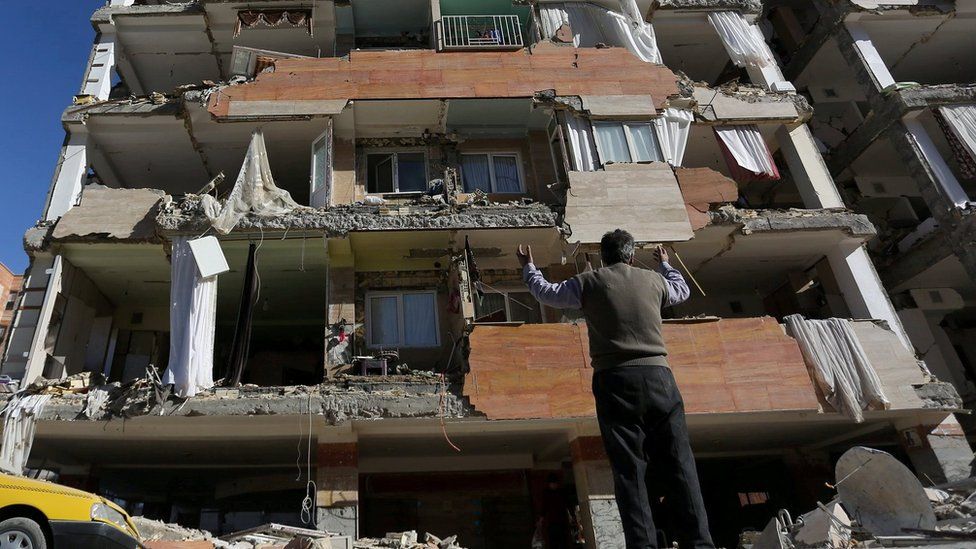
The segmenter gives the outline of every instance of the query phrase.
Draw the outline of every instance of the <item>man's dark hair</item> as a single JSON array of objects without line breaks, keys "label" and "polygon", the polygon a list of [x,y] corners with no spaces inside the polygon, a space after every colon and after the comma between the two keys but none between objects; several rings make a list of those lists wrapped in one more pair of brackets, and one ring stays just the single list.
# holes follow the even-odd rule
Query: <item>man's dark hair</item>
[{"label": "man's dark hair", "polygon": [[601,240],[601,257],[604,265],[610,265],[623,262],[629,262],[633,256],[635,251],[635,242],[633,236],[627,231],[620,229],[613,230],[615,231],[605,233]]}]

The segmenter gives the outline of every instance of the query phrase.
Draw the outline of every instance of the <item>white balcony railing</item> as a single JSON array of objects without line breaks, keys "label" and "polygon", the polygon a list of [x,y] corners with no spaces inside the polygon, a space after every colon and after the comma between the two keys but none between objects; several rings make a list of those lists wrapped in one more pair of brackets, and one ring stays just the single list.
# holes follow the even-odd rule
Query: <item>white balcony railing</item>
[{"label": "white balcony railing", "polygon": [[439,22],[440,32],[441,49],[446,50],[509,50],[518,49],[524,46],[520,20],[517,15],[494,15],[482,16],[443,16]]}]

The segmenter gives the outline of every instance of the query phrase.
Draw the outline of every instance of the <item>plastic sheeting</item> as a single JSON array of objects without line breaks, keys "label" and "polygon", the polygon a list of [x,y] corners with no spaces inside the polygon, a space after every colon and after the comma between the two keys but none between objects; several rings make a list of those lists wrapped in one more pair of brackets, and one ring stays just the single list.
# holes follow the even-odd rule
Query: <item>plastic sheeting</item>
[{"label": "plastic sheeting", "polygon": [[790,333],[798,342],[806,363],[813,371],[814,378],[829,403],[842,413],[859,423],[863,421],[863,411],[869,408],[886,409],[891,405],[884,395],[879,377],[847,320],[834,318],[819,320],[808,320],[797,314],[783,317]]},{"label": "plastic sheeting", "polygon": [[769,150],[757,126],[753,125],[739,125],[735,126],[718,126],[713,128],[722,146],[723,150],[732,161],[728,163],[734,179],[741,181],[751,179],[779,179],[780,175]]},{"label": "plastic sheeting", "polygon": [[552,38],[563,24],[568,24],[573,32],[573,44],[578,47],[592,47],[600,43],[608,45],[626,48],[642,61],[653,63],[663,63],[657,44],[653,26],[644,20],[634,0],[620,0],[622,14],[591,3],[581,2],[547,3],[540,6],[542,31],[545,38]]},{"label": "plastic sheeting", "polygon": [[939,111],[951,128],[954,134],[965,147],[972,158],[976,160],[976,105],[968,105],[945,106],[939,107]]},{"label": "plastic sheeting", "polygon": [[27,396],[15,395],[8,401],[4,415],[4,425],[2,443],[0,450],[0,469],[12,474],[21,475],[26,466],[34,439],[37,418],[42,412],[51,395],[33,395]]},{"label": "plastic sheeting", "polygon": [[211,195],[204,195],[202,205],[213,227],[221,234],[228,234],[247,213],[266,216],[283,215],[299,207],[288,192],[276,186],[271,172],[263,133],[258,130],[253,133],[243,164],[231,193],[226,201],[221,207]]},{"label": "plastic sheeting", "polygon": [[597,163],[597,156],[595,152],[595,144],[592,126],[588,119],[582,118],[570,113],[561,114],[564,131],[567,138],[573,171],[595,171]]},{"label": "plastic sheeting", "polygon": [[681,166],[694,116],[692,112],[686,110],[673,108],[666,108],[660,117],[653,119],[664,160],[673,166]]},{"label": "plastic sheeting", "polygon": [[217,276],[202,279],[186,237],[173,237],[172,276],[170,302],[170,322],[171,330],[169,363],[162,380],[164,384],[174,384],[177,396],[190,397],[213,386],[213,369],[217,284]]},{"label": "plastic sheeting", "polygon": [[762,68],[777,65],[770,49],[758,27],[748,23],[740,13],[731,11],[722,11],[708,13],[709,21],[718,33],[733,63],[740,67],[750,67]]}]

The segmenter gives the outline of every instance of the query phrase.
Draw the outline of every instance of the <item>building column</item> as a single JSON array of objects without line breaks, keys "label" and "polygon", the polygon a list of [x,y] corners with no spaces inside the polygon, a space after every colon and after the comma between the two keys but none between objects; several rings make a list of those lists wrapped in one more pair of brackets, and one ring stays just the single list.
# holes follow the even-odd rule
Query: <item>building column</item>
[{"label": "building column", "polygon": [[570,441],[573,469],[583,525],[587,549],[625,549],[622,524],[614,495],[612,470],[604,449],[602,438],[598,436],[578,436]]},{"label": "building column", "polygon": [[793,128],[783,125],[776,131],[776,138],[805,206],[809,208],[842,208],[846,207],[807,125],[801,124]]},{"label": "building column", "polygon": [[353,432],[351,441],[319,443],[317,452],[318,458],[317,464],[316,525],[318,529],[359,539],[359,485],[358,462],[358,443]]},{"label": "building column", "polygon": [[84,130],[77,130],[73,128],[66,136],[49,194],[48,201],[44,214],[44,220],[53,221],[58,219],[77,203],[81,194],[88,166],[87,150],[88,144],[88,136]]},{"label": "building column", "polygon": [[93,48],[83,84],[79,95],[90,96],[100,101],[109,100],[116,63],[116,34],[99,33]]},{"label": "building column", "polygon": [[939,425],[921,424],[916,420],[904,420],[895,423],[901,444],[908,456],[917,474],[924,483],[938,484],[968,478],[973,474],[974,453],[966,438],[961,426],[953,415],[948,415]]}]

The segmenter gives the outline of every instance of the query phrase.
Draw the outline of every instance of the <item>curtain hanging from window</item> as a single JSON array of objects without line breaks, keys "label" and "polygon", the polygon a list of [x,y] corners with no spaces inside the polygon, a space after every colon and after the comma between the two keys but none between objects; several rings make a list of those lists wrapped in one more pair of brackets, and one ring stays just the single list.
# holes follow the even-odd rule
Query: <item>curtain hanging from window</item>
[{"label": "curtain hanging from window", "polygon": [[971,175],[976,171],[973,166],[976,161],[976,105],[966,105],[946,106],[940,107],[937,112],[951,130],[952,135],[957,139],[954,151],[963,170]]},{"label": "curtain hanging from window", "polygon": [[473,192],[477,189],[487,193],[491,192],[490,170],[489,165],[488,155],[484,154],[472,155],[462,155],[462,178],[464,186],[465,192]]},{"label": "curtain hanging from window", "polygon": [[780,175],[771,154],[756,125],[742,125],[738,126],[716,126],[714,130],[734,180],[742,182],[760,180],[778,180]]},{"label": "curtain hanging from window", "polygon": [[795,314],[783,317],[789,332],[797,341],[806,362],[813,374],[815,380],[829,402],[839,411],[859,423],[863,421],[863,409],[888,409],[890,404],[883,391],[882,385],[875,369],[848,321],[844,319],[831,318],[820,320],[805,319],[802,315]]},{"label": "curtain hanging from window", "polygon": [[222,205],[210,195],[203,195],[201,205],[212,225],[220,234],[228,234],[247,213],[273,216],[286,214],[299,207],[287,191],[276,187],[271,171],[262,130],[256,130],[253,134],[241,169],[229,196]]},{"label": "curtain hanging from window", "polygon": [[253,315],[260,292],[260,278],[257,271],[256,243],[251,242],[249,246],[239,307],[232,346],[225,377],[229,386],[234,387],[239,386],[248,360],[253,322]]},{"label": "curtain hanging from window", "polygon": [[34,440],[37,420],[52,395],[41,394],[25,396],[21,393],[13,395],[7,402],[4,412],[4,424],[2,438],[2,446],[0,446],[0,470],[16,475],[23,475]]},{"label": "curtain hanging from window", "polygon": [[518,193],[522,192],[522,186],[520,180],[518,164],[516,156],[499,155],[492,157],[493,168],[495,179],[495,192],[500,193]]},{"label": "curtain hanging from window", "polygon": [[740,67],[752,66],[758,68],[763,68],[777,64],[761,31],[756,25],[749,24],[740,13],[731,11],[709,12],[708,19],[719,35],[725,48],[734,64]]},{"label": "curtain hanging from window", "polygon": [[170,323],[171,327],[169,363],[162,380],[164,384],[174,384],[177,396],[190,397],[213,386],[213,363],[217,286],[217,276],[202,278],[186,237],[173,237],[172,275],[170,302]]},{"label": "curtain hanging from window", "polygon": [[681,166],[694,116],[692,112],[686,110],[673,108],[668,108],[663,111],[662,115],[654,120],[661,151],[665,161],[674,166]]},{"label": "curtain hanging from window", "polygon": [[579,117],[571,113],[560,113],[572,160],[572,170],[577,171],[592,171],[596,170],[597,158],[592,127],[589,120]]},{"label": "curtain hanging from window", "polygon": [[404,331],[404,345],[411,347],[432,347],[437,345],[437,333],[435,305],[435,298],[433,294],[427,293],[418,293],[416,294],[406,294],[402,295]]},{"label": "curtain hanging from window", "polygon": [[628,163],[634,161],[631,157],[623,125],[618,123],[603,123],[594,125],[594,130],[600,154],[600,160],[603,164],[610,162],[619,162]]},{"label": "curtain hanging from window", "polygon": [[540,6],[540,16],[544,38],[552,38],[563,24],[568,24],[573,31],[573,44],[578,47],[593,47],[600,43],[608,45],[626,48],[643,62],[662,63],[661,57],[652,25],[643,20],[634,0],[621,0],[621,10],[627,15],[623,15],[594,4],[583,2],[570,2],[546,4]]}]

